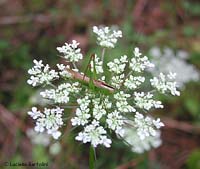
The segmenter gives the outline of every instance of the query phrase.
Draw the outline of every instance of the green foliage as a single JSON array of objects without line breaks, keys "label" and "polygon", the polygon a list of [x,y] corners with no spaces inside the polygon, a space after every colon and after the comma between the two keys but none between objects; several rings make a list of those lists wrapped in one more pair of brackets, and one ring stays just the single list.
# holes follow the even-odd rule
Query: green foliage
[{"label": "green foliage", "polygon": [[35,11],[35,13],[38,12],[39,12],[45,9],[47,5],[48,4],[44,1],[36,0],[32,0],[34,1],[27,1],[27,8],[30,10],[29,13],[30,11],[34,13]]},{"label": "green foliage", "polygon": [[[51,37],[42,36],[39,40],[35,46],[33,46],[34,57],[36,57],[40,60],[44,60],[44,64],[46,62],[47,64],[47,62],[54,65],[52,66],[56,66],[55,65],[54,63],[58,62],[59,57],[58,56],[57,50],[55,50],[55,45],[56,47],[55,43],[59,40],[62,39],[62,36],[59,36],[54,39],[50,38]],[[34,50],[35,47],[38,50]]]},{"label": "green foliage", "polygon": [[188,26],[183,27],[183,34],[186,36],[191,37],[189,36],[194,36],[196,32],[192,26],[188,25]]},{"label": "green foliage", "polygon": [[49,156],[48,158],[48,153],[45,151],[47,150],[44,146],[40,145],[36,145],[38,146],[34,146],[33,151],[33,158],[35,162],[46,162],[50,163]]},{"label": "green foliage", "polygon": [[199,68],[200,68],[200,58],[199,60],[200,56],[200,53],[198,52],[192,52],[190,58],[191,63],[195,65]]},{"label": "green foliage", "polygon": [[200,112],[199,101],[197,99],[193,98],[189,98],[185,100],[185,103],[186,107],[189,111],[194,117],[200,117]]},{"label": "green foliage", "polygon": [[12,68],[27,69],[31,66],[30,64],[32,61],[30,55],[30,46],[27,44],[23,44],[19,46],[21,47],[13,47],[8,41],[2,40],[0,42],[0,61],[1,59],[2,63],[4,62],[8,64],[6,65],[1,65],[4,66],[11,66]]},{"label": "green foliage", "polygon": [[21,109],[25,108],[29,106],[29,99],[31,95],[33,92],[32,88],[30,88],[27,84],[25,87],[24,82],[26,85],[26,81],[24,80],[22,81],[23,83],[18,84],[15,91],[13,93],[13,100],[12,104],[9,105],[10,110],[16,111],[17,110],[23,110]]},{"label": "green foliage", "polygon": [[26,70],[32,65],[30,64],[32,61],[30,55],[30,46],[27,44],[23,44],[22,46],[21,44],[19,48],[14,48],[10,53],[7,59],[9,59],[11,63],[11,65],[13,68],[17,68]]},{"label": "green foliage", "polygon": [[199,159],[200,155],[200,150],[196,150],[192,152],[189,156],[187,160],[186,166],[187,164],[187,169],[200,169],[200,157]]},{"label": "green foliage", "polygon": [[[200,94],[199,92],[195,92],[200,90],[200,86],[199,83],[191,82],[187,84],[185,89],[182,93],[181,97],[181,101],[183,106],[180,110],[180,117],[183,114],[183,116],[186,112],[188,112],[193,120],[193,122],[195,122],[199,123],[200,115],[200,105],[199,107]],[[183,113],[184,112],[184,114]]]},{"label": "green foliage", "polygon": [[191,2],[188,0],[184,0],[182,4],[184,9],[188,12],[190,12],[188,13],[195,16],[199,16],[200,14],[200,3],[198,2]]},{"label": "green foliage", "polygon": [[6,51],[7,49],[8,51],[9,46],[9,42],[6,40],[0,40],[0,62],[3,57]]},{"label": "green foliage", "polygon": [[[16,154],[11,160],[10,162],[13,164],[16,162],[22,163],[23,161],[24,163],[23,159],[20,154]],[[20,169],[26,169],[26,167],[24,166],[13,166],[13,168]],[[5,168],[7,168],[6,166]]]}]

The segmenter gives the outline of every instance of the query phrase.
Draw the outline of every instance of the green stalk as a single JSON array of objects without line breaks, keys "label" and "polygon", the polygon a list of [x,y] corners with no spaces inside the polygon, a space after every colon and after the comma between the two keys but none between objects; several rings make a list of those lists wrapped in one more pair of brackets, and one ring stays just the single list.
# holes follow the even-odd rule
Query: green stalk
[{"label": "green stalk", "polygon": [[101,59],[104,64],[104,60],[105,52],[106,48],[103,48],[102,51]]},{"label": "green stalk", "polygon": [[89,157],[89,169],[95,169],[95,149],[91,144],[90,148]]},{"label": "green stalk", "polygon": [[78,69],[75,63],[76,62],[72,62],[73,67],[76,69]]}]

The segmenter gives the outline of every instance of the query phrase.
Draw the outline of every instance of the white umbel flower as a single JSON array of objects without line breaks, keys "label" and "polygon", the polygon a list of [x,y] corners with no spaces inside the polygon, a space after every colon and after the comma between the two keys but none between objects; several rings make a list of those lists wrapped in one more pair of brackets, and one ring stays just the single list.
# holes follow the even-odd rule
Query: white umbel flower
[{"label": "white umbel flower", "polygon": [[148,60],[147,56],[140,57],[141,53],[139,52],[139,48],[135,48],[134,53],[135,57],[132,58],[130,64],[130,69],[134,70],[132,71],[140,72],[144,71],[145,68],[155,67],[153,66],[155,65]]},{"label": "white umbel flower", "polygon": [[76,116],[73,118],[71,120],[73,126],[81,125],[83,126],[89,122],[89,120],[88,120],[91,116],[89,113],[89,108],[83,109],[81,109],[77,108],[76,111]]},{"label": "white umbel flower", "polygon": [[143,109],[150,110],[152,107],[157,108],[162,108],[164,107],[161,102],[162,101],[156,101],[151,98],[153,98],[153,94],[148,93],[146,94],[143,92],[135,92],[134,94],[134,98],[136,103],[135,103],[138,107]]},{"label": "white umbel flower", "polygon": [[29,128],[29,129],[26,130],[26,133],[27,135],[30,139],[32,143],[38,145],[42,145],[46,147],[47,146],[50,144],[50,135],[49,135],[46,133],[38,133],[34,130]]},{"label": "white umbel flower", "polygon": [[160,72],[164,72],[162,73],[166,74],[169,72],[174,72],[177,74],[176,79],[176,81],[179,87],[183,88],[185,84],[191,81],[198,81],[200,78],[200,73],[198,69],[193,65],[189,63],[188,62],[189,54],[187,51],[181,50],[177,50],[176,53],[173,51],[173,49],[166,47],[162,50],[158,47],[152,47],[150,50],[149,54],[152,56],[152,62],[156,65],[156,69],[149,69],[149,70],[154,76],[158,76]]},{"label": "white umbel flower", "polygon": [[87,125],[84,129],[84,131],[79,133],[76,137],[75,139],[79,141],[82,141],[83,143],[92,142],[90,143],[94,146],[92,147],[97,147],[97,145],[101,144],[105,146],[106,147],[110,147],[110,145],[112,142],[111,140],[107,138],[106,133],[107,133],[105,129],[101,126],[98,125],[100,124],[96,121],[94,121],[89,125]]},{"label": "white umbel flower", "polygon": [[[27,72],[31,75],[28,83],[33,86],[44,84],[51,86],[40,93],[44,98],[48,99],[48,103],[58,104],[60,107],[69,108],[74,108],[74,116],[70,119],[72,126],[76,126],[80,130],[75,139],[84,143],[89,143],[94,147],[101,145],[106,147],[110,147],[112,142],[108,135],[108,131],[115,134],[120,137],[128,137],[125,130],[129,123],[136,133],[135,140],[129,143],[137,144],[142,143],[143,148],[137,148],[133,145],[133,151],[141,152],[144,150],[148,150],[151,146],[155,147],[152,142],[154,136],[156,139],[160,128],[165,125],[159,119],[155,119],[145,114],[141,114],[136,111],[141,110],[146,112],[152,108],[163,108],[162,103],[158,100],[154,100],[153,91],[147,92],[148,87],[142,92],[143,83],[148,81],[143,71],[150,67],[154,66],[145,55],[144,57],[137,46],[133,52],[132,58],[125,55],[109,60],[108,64],[105,59],[105,47],[113,48],[118,40],[122,35],[121,31],[106,27],[98,27],[94,26],[93,31],[97,36],[98,44],[103,47],[101,59],[96,54],[92,54],[84,74],[79,70],[75,62],[79,61],[83,57],[81,51],[78,47],[79,44],[74,39],[71,44],[66,43],[65,45],[57,49],[67,61],[72,62],[67,65],[61,64],[57,64],[58,72],[49,69],[49,65],[43,65],[42,61],[34,61],[35,66]],[[45,108],[43,112],[34,107],[27,113],[36,121],[35,130],[38,132],[45,132],[57,140],[61,135],[60,129],[63,125],[62,112],[64,110],[58,107],[53,109]],[[165,75],[161,73],[159,77],[155,77],[150,80],[151,85],[162,93],[169,92],[173,95],[180,95],[179,91],[177,91],[175,81],[176,77],[174,73],[170,72],[169,74]],[[75,69],[70,68],[71,63]],[[57,80],[53,85],[52,80]],[[57,81],[58,77],[62,82]]]},{"label": "white umbel flower", "polygon": [[152,147],[155,148],[159,147],[162,143],[162,141],[160,137],[161,134],[159,130],[156,130],[156,132],[155,136],[150,136],[146,137],[142,140],[138,135],[136,130],[132,127],[130,126],[134,125],[131,121],[131,124],[128,124],[125,128],[125,130],[123,138],[125,141],[126,144],[127,142],[129,147],[130,145],[131,150],[136,153],[140,154],[146,152],[144,151],[149,151]]},{"label": "white umbel flower", "polygon": [[61,47],[57,47],[57,49],[59,52],[64,54],[64,56],[63,57],[68,60],[72,62],[77,62],[83,58],[83,55],[81,54],[81,50],[82,49],[78,48],[79,43],[75,40],[73,40],[71,44],[65,43],[65,45]]},{"label": "white umbel flower", "polygon": [[127,57],[125,54],[123,57],[122,55],[120,59],[115,59],[111,62],[107,63],[107,67],[108,66],[110,71],[114,73],[119,74],[123,72],[124,72],[125,66],[126,68],[126,64],[128,61],[127,62]]},{"label": "white umbel flower", "polygon": [[120,75],[112,76],[111,81],[111,85],[116,88],[119,89],[123,82],[125,75],[123,74]]},{"label": "white umbel flower", "polygon": [[99,105],[95,104],[93,110],[93,115],[95,119],[99,120],[103,117],[102,116],[106,114],[106,111],[103,107],[103,105]]},{"label": "white umbel flower", "polygon": [[32,109],[32,113],[30,112],[27,113],[32,117],[32,118],[36,120],[36,124],[35,129],[36,132],[44,132],[46,130],[48,134],[52,135],[54,139],[58,139],[60,137],[61,133],[61,132],[57,130],[63,125],[62,114],[64,109],[59,108],[59,107],[51,109],[49,109],[45,108],[43,113],[40,113],[40,114],[36,116],[32,115],[36,113],[34,106]]},{"label": "white umbel flower", "polygon": [[134,123],[134,127],[136,128],[137,132],[137,133],[139,136],[141,140],[143,140],[147,137],[151,136],[155,136],[156,134],[156,130],[161,128],[161,127],[165,125],[161,122],[160,123],[160,119],[155,120],[150,117],[149,116],[145,117],[141,114],[137,112],[136,113]]},{"label": "white umbel flower", "polygon": [[99,27],[95,26],[93,27],[93,31],[97,36],[97,41],[99,45],[107,48],[114,48],[116,43],[117,43],[118,38],[121,38],[122,36],[122,31],[118,30],[115,30],[111,28],[107,27]]},{"label": "white umbel flower", "polygon": [[123,136],[124,132],[122,124],[123,126],[124,122],[122,114],[121,116],[120,113],[117,111],[113,111],[115,112],[110,113],[107,115],[107,119],[106,121],[108,125],[108,127],[114,131],[116,132],[114,133],[121,135],[119,136]]},{"label": "white umbel flower", "polygon": [[57,66],[59,70],[59,75],[65,78],[71,78],[72,75],[71,74],[69,71],[66,70],[71,68],[70,67],[69,65],[66,66],[62,64],[57,64]]},{"label": "white umbel flower", "polygon": [[38,111],[36,107],[32,107],[32,111],[28,111],[28,115],[30,115],[33,119],[37,119],[38,117],[42,116],[42,114],[39,110]]},{"label": "white umbel flower", "polygon": [[80,98],[78,99],[77,102],[79,104],[81,109],[86,109],[89,105],[91,101],[88,95],[84,96],[86,97]]},{"label": "white umbel flower", "polygon": [[119,111],[123,113],[134,112],[136,111],[134,107],[130,105],[129,104],[127,100],[132,96],[129,94],[127,94],[122,91],[119,92],[114,94],[114,98],[116,101],[116,106]]},{"label": "white umbel flower", "polygon": [[143,83],[144,83],[145,79],[145,77],[139,76],[134,77],[133,75],[129,75],[131,76],[127,79],[125,81],[124,85],[129,89],[135,89]]},{"label": "white umbel flower", "polygon": [[79,84],[80,83],[76,82],[72,84],[68,83],[64,83],[60,85],[59,85],[57,89],[53,89],[47,90],[40,92],[40,95],[45,98],[48,99],[54,100],[55,103],[68,103],[69,101],[70,92],[71,93],[78,93],[80,91]]},{"label": "white umbel flower", "polygon": [[131,112],[135,112],[136,111],[134,107],[130,105],[129,105],[127,101],[117,101],[116,104],[117,109],[121,112],[126,113]]},{"label": "white umbel flower", "polygon": [[173,81],[170,80],[174,80],[171,78],[175,78],[175,75],[171,76],[173,75],[171,73],[167,75],[167,76],[162,73],[161,72],[158,78],[156,77],[155,77],[152,79],[150,79],[151,85],[157,89],[159,91],[163,93],[165,93],[169,91],[172,95],[177,96],[181,95],[180,94],[180,93],[177,89],[177,83]]},{"label": "white umbel flower", "polygon": [[127,99],[131,97],[131,95],[126,93],[122,91],[119,92],[114,94],[114,98],[119,101],[127,101]]},{"label": "white umbel flower", "polygon": [[33,61],[35,65],[33,68],[32,68],[28,70],[28,72],[31,76],[30,79],[27,80],[27,83],[30,85],[35,86],[43,84],[48,84],[52,81],[58,78],[59,78],[58,73],[54,70],[49,70],[49,66],[48,64],[44,66],[45,65],[43,65],[41,60],[39,61],[35,60]]}]

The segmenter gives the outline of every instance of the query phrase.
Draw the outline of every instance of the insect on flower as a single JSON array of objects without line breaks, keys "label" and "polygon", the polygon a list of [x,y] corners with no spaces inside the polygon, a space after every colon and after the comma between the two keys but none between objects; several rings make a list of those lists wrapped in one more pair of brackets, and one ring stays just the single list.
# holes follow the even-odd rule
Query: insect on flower
[{"label": "insect on flower", "polygon": [[[83,74],[80,73],[68,68],[65,69],[73,76],[71,77],[77,80],[85,82],[86,84],[90,84],[89,83],[91,80],[95,87],[96,86],[98,88],[104,89],[109,91],[110,92],[114,92],[115,88],[100,80],[93,79],[91,76],[91,78],[85,75],[85,73]],[[90,58],[90,62],[95,62],[94,59],[95,59],[94,55],[95,57],[95,54],[92,54]],[[87,68],[91,68],[91,64],[89,63],[87,67]]]}]

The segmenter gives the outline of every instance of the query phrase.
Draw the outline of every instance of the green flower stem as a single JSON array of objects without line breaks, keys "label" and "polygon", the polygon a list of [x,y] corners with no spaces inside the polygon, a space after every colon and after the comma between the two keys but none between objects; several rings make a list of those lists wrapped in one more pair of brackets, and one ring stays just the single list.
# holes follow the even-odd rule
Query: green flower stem
[{"label": "green flower stem", "polygon": [[95,163],[96,157],[95,153],[95,149],[91,144],[90,148],[89,157],[89,169],[95,169]]},{"label": "green flower stem", "polygon": [[75,63],[76,62],[72,62],[74,68],[77,69],[78,69]]},{"label": "green flower stem", "polygon": [[47,84],[49,85],[55,89],[57,88],[55,85],[50,82],[50,83]]},{"label": "green flower stem", "polygon": [[132,70],[126,75],[125,79],[129,77],[133,72]]},{"label": "green flower stem", "polygon": [[106,48],[103,48],[102,51],[101,59],[104,64],[104,60],[105,52]]}]

